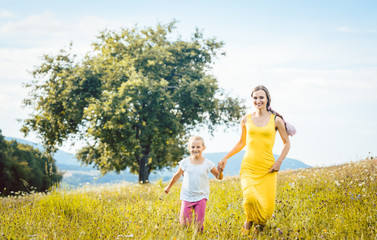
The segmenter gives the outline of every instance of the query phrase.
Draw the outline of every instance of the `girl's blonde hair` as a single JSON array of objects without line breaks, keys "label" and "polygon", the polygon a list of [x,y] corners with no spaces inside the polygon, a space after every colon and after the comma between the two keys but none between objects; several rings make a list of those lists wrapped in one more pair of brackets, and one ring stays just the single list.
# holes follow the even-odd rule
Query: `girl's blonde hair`
[{"label": "girl's blonde hair", "polygon": [[198,140],[202,142],[203,146],[205,146],[204,139],[200,136],[192,136],[190,137],[188,143],[189,141],[189,144],[194,141]]}]

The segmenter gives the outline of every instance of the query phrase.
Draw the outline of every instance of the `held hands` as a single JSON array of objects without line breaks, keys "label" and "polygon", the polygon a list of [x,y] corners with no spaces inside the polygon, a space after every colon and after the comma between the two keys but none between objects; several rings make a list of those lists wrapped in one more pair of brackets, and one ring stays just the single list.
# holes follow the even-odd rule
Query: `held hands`
[{"label": "held hands", "polygon": [[272,167],[270,168],[269,173],[279,172],[280,168],[280,167],[282,163],[281,161],[276,161]]},{"label": "held hands", "polygon": [[218,162],[217,169],[221,174],[223,171],[224,171],[227,160],[223,158],[222,160]]}]

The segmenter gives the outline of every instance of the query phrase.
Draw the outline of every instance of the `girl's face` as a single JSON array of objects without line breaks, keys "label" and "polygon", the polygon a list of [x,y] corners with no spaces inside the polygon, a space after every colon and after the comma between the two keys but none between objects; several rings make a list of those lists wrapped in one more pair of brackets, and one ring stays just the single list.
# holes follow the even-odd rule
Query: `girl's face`
[{"label": "girl's face", "polygon": [[266,109],[266,107],[268,100],[266,94],[263,90],[259,90],[254,92],[252,98],[253,96],[253,103],[256,109],[258,110],[262,109]]},{"label": "girl's face", "polygon": [[203,150],[204,152],[205,147],[202,141],[200,140],[193,140],[195,141],[189,142],[189,150],[192,156],[197,159],[198,157],[199,159],[202,155]]}]

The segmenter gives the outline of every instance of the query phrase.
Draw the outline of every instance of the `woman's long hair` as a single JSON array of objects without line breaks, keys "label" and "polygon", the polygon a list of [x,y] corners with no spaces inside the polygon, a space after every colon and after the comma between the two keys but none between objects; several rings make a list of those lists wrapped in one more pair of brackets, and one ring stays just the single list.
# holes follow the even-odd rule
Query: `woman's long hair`
[{"label": "woman's long hair", "polygon": [[271,98],[270,94],[268,90],[265,86],[261,85],[259,85],[254,88],[251,94],[251,97],[253,97],[253,93],[257,91],[262,90],[266,93],[267,98],[267,102],[266,107],[269,112],[281,118],[283,121],[285,125],[285,129],[286,129],[288,135],[292,136],[296,134],[296,128],[292,125],[285,121],[282,115],[273,110],[270,105],[271,105]]}]

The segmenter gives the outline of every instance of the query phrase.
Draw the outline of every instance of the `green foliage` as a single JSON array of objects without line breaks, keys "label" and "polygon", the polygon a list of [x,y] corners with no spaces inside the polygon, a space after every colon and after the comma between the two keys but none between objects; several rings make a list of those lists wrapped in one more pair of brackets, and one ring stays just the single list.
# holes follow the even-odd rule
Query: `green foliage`
[{"label": "green foliage", "polygon": [[207,207],[203,234],[198,233],[194,227],[182,228],[179,223],[180,199],[179,201],[180,184],[176,184],[169,195],[164,195],[164,185],[160,183],[145,185],[132,184],[106,185],[93,187],[89,186],[76,190],[67,191],[61,190],[46,194],[35,194],[22,197],[1,198],[0,233],[4,239],[52,239],[56,238],[75,239],[222,239],[334,239],[376,239],[377,235],[377,194],[377,158],[333,167],[306,169],[280,172],[278,176],[277,195],[275,212],[262,233],[252,233],[247,237],[242,237],[240,230],[244,220],[242,205],[242,194],[238,177],[227,178],[222,181],[210,180],[210,196]]},{"label": "green foliage", "polygon": [[42,155],[40,151],[24,144],[20,144],[15,141],[6,141],[2,135],[0,129],[0,195],[11,195],[17,192],[32,192],[37,191],[39,192],[48,190],[62,179],[62,175],[58,173],[55,165],[54,160]]},{"label": "green foliage", "polygon": [[84,59],[76,61],[75,56],[64,50],[56,56],[44,56],[42,64],[33,71],[34,81],[26,86],[30,89],[30,98],[25,100],[25,104],[34,108],[35,112],[24,123],[22,130],[26,135],[29,131],[36,131],[41,137],[48,152],[53,153],[66,139],[78,137],[87,140],[87,144],[76,154],[84,164],[94,164],[104,173],[111,171],[121,171],[128,167],[134,172],[139,174],[140,181],[147,181],[151,171],[175,165],[185,152],[185,144],[190,130],[206,125],[212,132],[216,125],[223,124],[228,125],[236,122],[242,115],[245,108],[238,99],[229,97],[218,87],[217,80],[209,72],[216,56],[223,54],[221,50],[224,43],[213,38],[204,38],[202,33],[196,30],[189,41],[183,41],[180,36],[174,38],[175,21],[165,25],[159,25],[142,29],[134,28],[117,31],[105,31],[100,34],[92,52],[88,53]]}]

